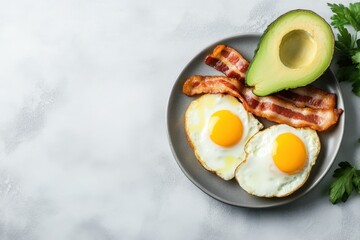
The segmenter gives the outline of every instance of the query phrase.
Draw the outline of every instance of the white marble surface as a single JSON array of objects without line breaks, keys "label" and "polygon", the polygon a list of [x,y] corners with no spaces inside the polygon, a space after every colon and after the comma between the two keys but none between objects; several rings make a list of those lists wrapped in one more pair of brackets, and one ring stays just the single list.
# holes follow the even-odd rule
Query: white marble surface
[{"label": "white marble surface", "polygon": [[299,0],[285,1],[245,1],[185,0],[181,1],[79,0],[52,1],[40,0],[24,1],[0,1],[0,239],[50,239],[54,240],[75,239],[272,239],[280,240],[291,239],[360,239],[360,197],[354,195],[346,204],[332,205],[328,202],[327,190],[332,179],[331,174],[339,161],[346,160],[360,167],[360,151],[355,139],[360,138],[360,99],[352,94],[348,83],[341,84],[346,106],[346,123],[345,136],[335,164],[321,183],[309,194],[289,205],[265,210],[256,210],[232,207],[210,198],[191,183],[180,170],[173,157],[167,140],[166,107],[171,88],[179,73],[191,58],[206,46],[222,38],[243,33],[260,32],[281,13],[291,9],[302,8],[313,9],[328,20],[331,14],[324,0],[310,1]]}]

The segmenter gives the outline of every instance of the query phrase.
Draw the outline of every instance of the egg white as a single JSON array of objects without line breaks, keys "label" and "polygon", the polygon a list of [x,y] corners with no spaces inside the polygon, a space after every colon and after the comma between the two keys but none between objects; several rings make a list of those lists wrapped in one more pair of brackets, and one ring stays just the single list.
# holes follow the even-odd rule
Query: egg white
[{"label": "egg white", "polygon": [[[248,142],[245,147],[246,155],[247,153],[246,160],[241,163],[236,170],[236,179],[241,187],[250,194],[262,197],[281,197],[288,196],[302,186],[306,181],[310,173],[311,168],[315,163],[320,150],[320,141],[316,131],[309,128],[294,128],[284,124],[279,125],[275,125],[260,132],[253,136]],[[277,137],[281,134],[291,132],[292,133],[301,139],[305,146],[307,157],[307,162],[302,170],[294,174],[288,174],[278,169],[273,160],[272,155],[273,145]]]},{"label": "egg white", "polygon": [[[252,114],[247,112],[242,105],[236,98],[229,95],[215,94],[205,94],[190,104],[185,114],[185,129],[188,140],[190,143],[198,160],[205,169],[215,172],[217,175],[225,180],[229,180],[234,178],[236,168],[245,158],[245,153],[244,148],[247,141],[263,127],[263,126]],[[220,110],[228,110],[240,118],[243,126],[243,134],[241,139],[234,145],[230,147],[225,147],[218,145],[211,140],[209,129],[209,122],[212,114]]]}]

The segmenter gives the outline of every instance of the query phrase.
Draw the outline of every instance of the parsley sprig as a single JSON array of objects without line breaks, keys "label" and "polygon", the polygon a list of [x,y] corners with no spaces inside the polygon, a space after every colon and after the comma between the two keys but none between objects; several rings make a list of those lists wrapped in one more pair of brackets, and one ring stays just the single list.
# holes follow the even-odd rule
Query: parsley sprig
[{"label": "parsley sprig", "polygon": [[350,3],[348,7],[347,7],[342,4],[328,4],[334,14],[331,18],[332,21],[331,24],[334,28],[338,29],[337,39],[335,42],[335,49],[339,56],[338,62],[339,68],[336,74],[339,81],[348,81],[352,83],[352,90],[355,95],[360,96],[360,39],[357,39],[357,34],[360,30],[360,2],[355,3]]},{"label": "parsley sprig", "polygon": [[349,163],[347,162],[342,162],[338,164],[340,168],[339,168],[335,170],[333,176],[337,179],[331,184],[330,189],[330,193],[329,197],[331,202],[334,204],[341,202],[345,202],[351,194],[354,188],[359,195],[360,193],[360,170],[358,170]]}]

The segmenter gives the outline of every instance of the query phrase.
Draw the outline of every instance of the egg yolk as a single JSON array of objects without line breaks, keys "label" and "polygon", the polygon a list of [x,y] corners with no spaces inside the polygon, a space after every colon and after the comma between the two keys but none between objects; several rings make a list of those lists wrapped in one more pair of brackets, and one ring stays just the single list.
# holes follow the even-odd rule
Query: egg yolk
[{"label": "egg yolk", "polygon": [[307,159],[307,155],[305,146],[301,139],[295,135],[291,133],[283,133],[276,138],[273,150],[273,159],[276,166],[282,171],[286,173],[290,174],[298,172],[303,169],[306,163]]},{"label": "egg yolk", "polygon": [[214,143],[224,147],[229,147],[235,144],[242,138],[243,132],[243,126],[241,120],[234,114],[230,111],[226,110],[221,110],[212,114],[209,124],[210,137]]}]

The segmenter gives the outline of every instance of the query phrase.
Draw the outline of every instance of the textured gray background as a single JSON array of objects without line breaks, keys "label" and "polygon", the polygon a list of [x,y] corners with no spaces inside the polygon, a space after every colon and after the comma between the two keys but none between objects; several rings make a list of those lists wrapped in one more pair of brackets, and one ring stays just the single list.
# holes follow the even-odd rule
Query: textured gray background
[{"label": "textured gray background", "polygon": [[174,160],[167,141],[166,108],[171,88],[179,73],[191,58],[206,46],[220,39],[238,34],[262,32],[271,21],[285,11],[298,8],[312,9],[329,21],[331,13],[324,0],[310,1],[299,0],[285,1],[247,1],[184,0],[173,2],[162,0],[145,1],[115,0],[104,1],[90,0],[49,1],[45,0],[21,1],[0,1],[0,239],[50,239],[54,240],[73,239],[264,239],[358,239],[360,235],[360,196],[352,197],[346,204],[332,205],[328,202],[327,190],[332,179],[331,174],[339,161],[346,160],[360,167],[360,149],[355,140],[360,137],[360,99],[352,94],[348,83],[341,84],[346,106],[346,128],[342,145],[334,166],[319,185],[306,196],[286,206],[264,210],[245,209],[228,206],[209,197],[194,186],[183,174]]}]

